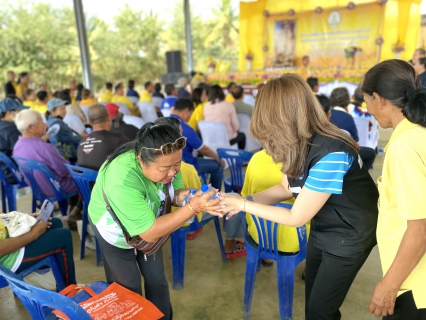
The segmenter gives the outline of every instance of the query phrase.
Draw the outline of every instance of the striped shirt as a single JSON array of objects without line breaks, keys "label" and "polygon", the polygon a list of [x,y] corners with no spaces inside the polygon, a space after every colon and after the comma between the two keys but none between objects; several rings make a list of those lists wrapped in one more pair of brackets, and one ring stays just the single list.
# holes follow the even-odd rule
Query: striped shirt
[{"label": "striped shirt", "polygon": [[310,170],[304,186],[313,191],[334,194],[342,194],[343,183],[343,179],[353,164],[354,158],[352,155],[346,152],[333,152],[335,153],[330,153],[325,156],[313,166]]}]

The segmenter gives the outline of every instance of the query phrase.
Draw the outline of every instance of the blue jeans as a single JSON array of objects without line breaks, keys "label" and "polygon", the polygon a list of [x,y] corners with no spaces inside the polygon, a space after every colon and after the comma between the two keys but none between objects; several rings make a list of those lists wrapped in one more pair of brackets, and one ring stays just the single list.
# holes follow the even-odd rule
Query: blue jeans
[{"label": "blue jeans", "polygon": [[223,189],[222,188],[223,176],[223,169],[222,171],[221,166],[219,163],[212,159],[197,158],[198,165],[197,169],[198,173],[206,173],[210,174],[210,182],[212,186],[213,187],[219,190]]}]

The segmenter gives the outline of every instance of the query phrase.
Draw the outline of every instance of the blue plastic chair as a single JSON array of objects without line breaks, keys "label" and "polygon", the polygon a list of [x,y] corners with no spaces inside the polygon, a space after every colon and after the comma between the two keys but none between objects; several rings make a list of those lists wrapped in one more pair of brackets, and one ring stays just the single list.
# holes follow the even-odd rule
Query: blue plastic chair
[{"label": "blue plastic chair", "polygon": [[197,217],[195,217],[193,222],[191,223],[189,227],[182,227],[171,234],[171,243],[173,274],[173,289],[178,290],[183,289],[184,285],[184,269],[185,265],[186,243],[186,234],[197,230],[205,225],[212,220],[214,220],[216,231],[221,252],[222,256],[223,262],[227,261],[224,248],[221,232],[219,221],[218,217],[212,217],[203,221],[199,222]]},{"label": "blue plastic chair", "polygon": [[[46,199],[53,203],[53,202],[57,201],[58,202],[62,215],[66,217],[68,206],[67,199],[80,193],[76,192],[67,194],[62,188],[51,171],[47,166],[40,162],[28,159],[16,157],[13,157],[18,164],[21,172],[26,177],[29,182],[35,199],[40,201],[41,205]],[[50,197],[45,196],[40,189],[35,176],[34,175],[35,171],[41,172],[49,182],[53,190],[56,196]]]},{"label": "blue plastic chair", "polygon": [[[17,209],[16,195],[18,189],[23,188],[28,186],[25,181],[23,177],[15,163],[4,153],[0,152],[0,162],[3,162],[9,169],[12,173],[14,177],[17,184],[9,184],[6,179],[2,170],[0,168],[0,176],[2,199],[2,212],[5,213],[18,210]],[[33,195],[32,212],[35,212],[36,208],[36,203]]]},{"label": "blue plastic chair", "polygon": [[51,311],[55,309],[59,310],[66,314],[71,320],[88,320],[92,319],[86,312],[85,310],[72,300],[60,294],[39,288],[24,282],[9,270],[0,265],[0,282],[2,277],[10,286],[13,292],[17,295],[28,311],[32,319],[39,320],[51,319],[52,314]]},{"label": "blue plastic chair", "polygon": [[[25,277],[34,272],[44,267],[48,267],[51,269],[55,279],[58,291],[64,290],[65,286],[64,281],[56,257],[53,255],[51,255],[29,268],[24,270],[18,274],[16,274],[8,270],[7,271],[13,274],[14,278],[18,279],[22,281]],[[8,285],[3,278],[3,282],[0,276],[0,289]],[[7,269],[0,264],[0,268]]]},{"label": "blue plastic chair", "polygon": [[244,181],[245,175],[243,172],[243,165],[249,162],[253,155],[253,153],[248,151],[233,149],[226,149],[218,148],[217,152],[220,159],[223,159],[227,162],[231,175],[230,177],[224,179],[225,189],[225,193],[232,192],[240,193],[242,189]]},{"label": "blue plastic chair", "polygon": [[[279,224],[252,215],[257,230],[259,241],[259,245],[254,241],[250,235],[246,234],[245,239],[247,255],[243,311],[246,319],[250,318],[249,317],[257,270],[258,272],[263,258],[275,260],[276,262],[280,319],[292,320],[292,314],[295,270],[297,265],[306,259],[306,254],[307,238],[305,225],[297,229],[300,251],[296,253],[284,253],[277,250],[277,240],[279,236],[277,233]],[[247,226],[244,212],[239,212],[244,230],[247,230]],[[281,203],[274,205],[286,208],[291,209],[291,205]]]},{"label": "blue plastic chair", "polygon": [[[80,259],[83,259],[85,254],[85,244],[87,228],[88,220],[88,208],[91,196],[91,183],[95,183],[98,173],[98,172],[93,170],[81,167],[70,165],[66,165],[67,168],[71,176],[74,180],[78,187],[82,196],[84,205],[82,219],[82,235],[81,248]],[[100,248],[96,237],[96,256],[97,266],[99,266],[102,260]]]}]

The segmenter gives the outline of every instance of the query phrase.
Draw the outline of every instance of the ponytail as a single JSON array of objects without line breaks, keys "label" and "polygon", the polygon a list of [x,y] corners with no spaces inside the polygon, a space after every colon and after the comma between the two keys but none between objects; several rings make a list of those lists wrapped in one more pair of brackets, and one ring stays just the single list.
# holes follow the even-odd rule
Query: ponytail
[{"label": "ponytail", "polygon": [[384,61],[371,68],[366,74],[362,84],[362,92],[372,96],[375,92],[381,97],[388,100],[395,106],[401,109],[402,113],[410,122],[426,127],[426,88],[422,87],[414,68],[408,63],[402,60],[393,59]]},{"label": "ponytail", "polygon": [[404,116],[411,122],[419,125],[426,128],[426,87],[421,87],[416,89],[408,89],[406,92],[406,97],[407,101],[402,111]]}]

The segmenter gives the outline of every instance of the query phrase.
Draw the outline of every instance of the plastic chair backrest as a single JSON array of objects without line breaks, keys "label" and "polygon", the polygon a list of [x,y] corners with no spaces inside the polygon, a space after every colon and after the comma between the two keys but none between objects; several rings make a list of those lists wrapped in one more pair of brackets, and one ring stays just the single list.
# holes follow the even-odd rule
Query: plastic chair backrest
[{"label": "plastic chair backrest", "polygon": [[125,115],[123,115],[123,122],[125,122],[127,124],[132,125],[139,129],[145,124],[145,123],[141,117]]},{"label": "plastic chair backrest", "polygon": [[33,193],[36,199],[42,199],[46,198],[40,189],[35,176],[34,175],[35,171],[41,172],[49,182],[55,194],[58,201],[63,200],[68,198],[67,194],[65,193],[60,184],[51,171],[47,166],[40,162],[28,159],[16,157],[12,158],[19,164],[19,168],[22,173],[27,179],[30,184]]},{"label": "plastic chair backrest", "polygon": [[261,148],[261,146],[257,140],[251,137],[249,130],[250,122],[251,120],[249,115],[245,114],[237,114],[237,116],[240,126],[240,132],[244,133],[246,137],[246,144],[245,149],[246,151],[250,151],[257,150]]},{"label": "plastic chair backrest", "polygon": [[90,182],[95,182],[99,172],[93,170],[77,166],[70,165],[66,164],[66,166],[71,176],[77,185],[82,195],[85,206],[89,205],[91,194],[91,187]]},{"label": "plastic chair backrest", "polygon": [[134,104],[137,104],[139,102],[139,98],[138,97],[130,96],[128,97],[130,101]]},{"label": "plastic chair backrest", "polygon": [[[10,158],[5,154],[1,152],[0,153],[0,162],[1,162],[5,163],[12,173],[16,181],[18,182],[19,188],[24,187],[28,186],[27,185],[24,179],[24,178],[20,172],[18,167],[16,165],[12,160],[11,158]],[[1,174],[3,175],[3,171]]]},{"label": "plastic chair backrest", "polygon": [[243,102],[252,106],[253,108],[255,103],[255,98],[250,94],[245,94],[243,98]]},{"label": "plastic chair backrest", "polygon": [[243,164],[249,162],[254,153],[242,150],[227,149],[219,148],[217,151],[219,158],[225,160],[229,168],[231,175],[231,186],[232,190],[236,192],[241,191],[244,181]]},{"label": "plastic chair backrest", "polygon": [[42,320],[46,319],[53,309],[57,309],[63,312],[72,320],[87,320],[92,319],[86,312],[85,310],[72,300],[60,294],[39,288],[21,281],[11,272],[1,265],[0,266],[0,278],[4,278],[18,298],[19,298],[28,311],[32,319],[38,320]]},{"label": "plastic chair backrest", "polygon": [[215,151],[219,148],[233,148],[230,144],[226,128],[224,124],[220,122],[206,121],[198,121],[198,125],[202,138],[204,144]]},{"label": "plastic chair backrest", "polygon": [[84,114],[87,120],[89,119],[88,115],[88,111],[89,107],[85,106],[84,106],[80,107],[80,108]]},{"label": "plastic chair backrest", "polygon": [[137,105],[140,111],[142,117],[145,122],[146,123],[150,122],[154,122],[158,117],[154,105],[148,102],[138,102]]},{"label": "plastic chair backrest", "polygon": [[368,145],[369,129],[369,124],[370,120],[366,118],[356,117],[354,117],[355,124],[358,132],[359,141],[359,145],[362,147],[366,147]]},{"label": "plastic chair backrest", "polygon": [[123,103],[115,103],[118,107],[119,105],[119,112],[123,114],[124,115],[131,115],[131,113],[127,105]]},{"label": "plastic chair backrest", "polygon": [[[260,218],[256,216],[252,215],[253,220],[255,224],[258,235],[259,243],[259,251],[265,253],[269,255],[274,255],[278,258],[279,253],[278,248],[277,240],[279,236],[278,232],[278,228],[279,224],[271,221]],[[306,230],[306,226],[301,226],[303,227],[296,228],[298,237],[300,251],[294,255],[298,255],[304,259],[306,255],[307,237]],[[274,206],[290,209],[292,208],[292,205],[280,203],[274,204]],[[245,222],[245,215],[244,220]]]},{"label": "plastic chair backrest", "polygon": [[371,117],[369,120],[372,122],[372,126],[370,131],[369,132],[367,146],[373,149],[376,149],[378,145],[379,134],[378,129],[378,123],[376,119],[372,116]]},{"label": "plastic chair backrest", "polygon": [[154,106],[160,108],[161,108],[161,105],[164,99],[160,97],[152,97],[152,101]]}]

